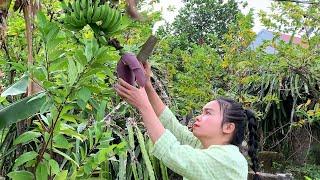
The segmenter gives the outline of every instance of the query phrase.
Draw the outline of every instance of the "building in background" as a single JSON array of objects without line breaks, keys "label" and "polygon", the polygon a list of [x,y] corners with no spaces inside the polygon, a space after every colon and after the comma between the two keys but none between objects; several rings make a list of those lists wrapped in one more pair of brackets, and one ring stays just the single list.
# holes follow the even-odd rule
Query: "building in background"
[{"label": "building in background", "polygon": [[[260,46],[264,43],[264,41],[272,40],[275,38],[275,34],[274,32],[263,29],[257,34],[256,40],[251,43],[251,45],[249,46],[251,49],[255,49]],[[302,39],[299,37],[293,37],[291,35],[284,34],[280,34],[279,38],[274,42],[277,42],[281,40],[286,42],[289,43],[292,37],[292,42],[294,44],[299,44],[303,46],[308,46],[305,44],[303,44]],[[275,48],[271,46],[268,46],[265,51],[266,53],[270,54],[274,54],[277,52]]]}]

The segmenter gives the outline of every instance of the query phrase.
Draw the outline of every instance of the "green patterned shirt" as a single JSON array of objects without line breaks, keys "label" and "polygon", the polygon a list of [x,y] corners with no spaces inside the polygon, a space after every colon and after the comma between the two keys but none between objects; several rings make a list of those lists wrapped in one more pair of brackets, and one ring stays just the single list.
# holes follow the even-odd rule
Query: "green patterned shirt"
[{"label": "green patterned shirt", "polygon": [[202,146],[200,142],[187,127],[179,123],[175,116],[167,106],[159,118],[166,129],[164,133],[156,142],[152,151],[153,155],[159,159],[169,168],[180,175],[184,177],[184,180],[247,180],[248,170],[248,165],[246,160],[239,150],[238,146],[230,145],[212,145],[206,149],[202,149]]}]

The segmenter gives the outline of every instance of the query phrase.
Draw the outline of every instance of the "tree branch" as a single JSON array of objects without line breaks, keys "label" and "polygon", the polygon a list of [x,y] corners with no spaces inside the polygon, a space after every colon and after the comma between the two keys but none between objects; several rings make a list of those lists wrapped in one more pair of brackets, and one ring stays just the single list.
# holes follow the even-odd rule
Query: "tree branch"
[{"label": "tree branch", "polygon": [[320,4],[320,2],[314,2],[308,1],[294,0],[274,0],[272,1],[283,2],[291,2],[303,4]]}]

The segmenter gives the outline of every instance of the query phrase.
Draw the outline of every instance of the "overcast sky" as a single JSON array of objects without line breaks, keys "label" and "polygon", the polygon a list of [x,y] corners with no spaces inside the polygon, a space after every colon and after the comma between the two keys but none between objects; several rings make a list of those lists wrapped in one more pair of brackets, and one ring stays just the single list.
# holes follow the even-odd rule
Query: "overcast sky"
[{"label": "overcast sky", "polygon": [[[163,13],[163,17],[166,21],[171,22],[173,21],[175,16],[178,14],[178,10],[183,6],[183,4],[181,0],[160,0],[160,4],[154,8],[157,10],[162,9]],[[272,1],[270,0],[247,0],[248,4],[247,8],[243,9],[242,8],[243,13],[247,13],[251,7],[252,9],[253,7],[255,13],[254,20],[255,21],[253,30],[257,33],[258,32],[262,29],[263,29],[263,27],[259,21],[258,15],[257,14],[259,10],[263,10],[267,12],[270,12],[269,8],[271,4]],[[175,8],[175,11],[173,12],[168,11],[167,8],[170,7],[170,6]],[[163,23],[160,22],[155,25],[155,29],[156,28]]]}]

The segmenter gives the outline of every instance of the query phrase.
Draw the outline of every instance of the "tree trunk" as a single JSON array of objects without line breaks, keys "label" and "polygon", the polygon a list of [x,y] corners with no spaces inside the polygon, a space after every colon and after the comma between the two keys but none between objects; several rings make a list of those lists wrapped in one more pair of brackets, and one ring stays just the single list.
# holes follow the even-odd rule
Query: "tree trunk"
[{"label": "tree trunk", "polygon": [[[30,70],[30,68],[33,63],[32,44],[32,10],[31,6],[32,4],[32,0],[27,0],[25,5],[23,7],[23,12],[25,21],[26,29],[26,35],[28,60],[27,61],[28,70]],[[22,134],[30,124],[31,122],[28,120],[24,120],[17,123],[17,131],[18,135]],[[32,95],[33,89],[33,85],[31,80],[28,85],[27,93],[27,97],[28,96]],[[18,149],[18,153],[19,155],[19,151]],[[30,76],[32,76],[31,73]]]},{"label": "tree trunk", "polygon": [[292,135],[292,141],[293,155],[292,153],[293,161],[298,165],[303,165],[307,160],[307,156],[310,149],[311,141],[310,137],[306,128],[305,127],[301,127],[293,130]]},{"label": "tree trunk", "polygon": [[[32,23],[31,23],[33,15],[32,10],[32,0],[29,0],[25,6],[23,8],[24,17],[26,26],[26,36],[28,52],[28,61],[27,66],[28,64],[28,70],[30,70],[30,68],[33,63],[32,43]],[[32,93],[32,84],[30,80],[28,87],[27,95],[30,96]]]}]

